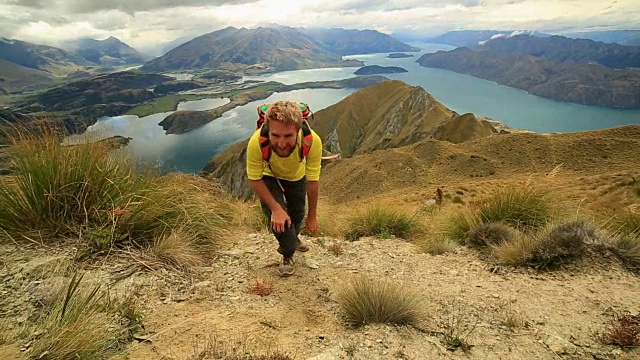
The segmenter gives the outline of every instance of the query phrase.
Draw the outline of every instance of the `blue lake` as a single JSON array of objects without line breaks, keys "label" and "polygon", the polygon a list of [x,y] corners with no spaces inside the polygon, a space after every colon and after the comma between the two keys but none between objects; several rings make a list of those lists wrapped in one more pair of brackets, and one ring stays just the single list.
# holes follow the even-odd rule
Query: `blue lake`
[{"label": "blue lake", "polygon": [[[384,75],[391,79],[401,80],[413,86],[420,86],[449,108],[461,114],[471,112],[478,116],[486,116],[502,122],[511,127],[526,129],[537,132],[572,132],[598,129],[630,124],[640,124],[640,110],[627,110],[596,107],[556,101],[536,96],[489,81],[445,70],[421,67],[415,62],[423,53],[453,49],[449,45],[421,44],[423,50],[413,57],[400,59],[389,59],[386,53],[348,56],[344,57],[365,61],[365,65],[399,66],[407,69],[408,73],[390,74]],[[309,89],[274,94],[267,99],[256,101],[230,111],[207,125],[184,134],[166,135],[158,123],[171,113],[156,114],[141,118],[129,115],[99,118],[97,123],[88,129],[88,133],[103,136],[121,135],[133,138],[127,148],[134,157],[143,161],[158,163],[165,171],[179,171],[197,174],[210,158],[235,142],[246,139],[254,130],[257,106],[262,103],[280,100],[298,100],[307,102],[315,112],[336,103],[352,93],[355,89]],[[353,72],[358,68],[332,68],[292,71],[243,78],[249,80],[277,81],[286,84],[291,84],[309,81],[335,80],[354,77]],[[224,105],[229,99],[206,99],[179,104],[178,110],[205,110]]]}]

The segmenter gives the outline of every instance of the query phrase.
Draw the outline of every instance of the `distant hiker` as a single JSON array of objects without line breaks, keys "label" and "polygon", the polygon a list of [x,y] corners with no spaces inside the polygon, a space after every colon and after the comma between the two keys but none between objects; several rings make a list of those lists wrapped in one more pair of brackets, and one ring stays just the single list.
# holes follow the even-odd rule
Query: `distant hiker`
[{"label": "distant hiker", "polygon": [[443,197],[443,193],[439,186],[436,191],[436,197],[435,195],[436,204],[440,206],[442,205]]},{"label": "distant hiker", "polygon": [[279,243],[278,252],[284,257],[278,268],[279,276],[291,276],[294,272],[294,263],[293,256],[295,251],[308,252],[308,246],[300,241],[299,236],[305,211],[305,196],[307,196],[309,206],[305,228],[312,233],[317,231],[317,209],[322,150],[321,138],[309,128],[305,119],[309,111],[306,105],[283,100],[267,106],[258,107],[259,118],[256,131],[250,139],[247,148],[247,174],[250,185],[261,201],[262,210],[270,221],[271,229]]}]

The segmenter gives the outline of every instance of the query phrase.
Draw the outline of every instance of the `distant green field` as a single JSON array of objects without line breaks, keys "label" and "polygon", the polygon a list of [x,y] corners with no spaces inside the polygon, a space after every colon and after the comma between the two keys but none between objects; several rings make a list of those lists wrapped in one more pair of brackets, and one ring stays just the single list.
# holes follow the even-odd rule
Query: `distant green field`
[{"label": "distant green field", "polygon": [[136,107],[129,111],[126,115],[136,115],[140,117],[148,116],[154,114],[164,112],[175,111],[179,102],[184,101],[191,101],[214,97],[210,95],[203,94],[199,95],[194,95],[184,94],[182,95],[170,95],[159,98],[152,101]]},{"label": "distant green field", "polygon": [[142,105],[138,106],[127,112],[127,115],[136,115],[140,117],[148,116],[154,114],[164,112],[175,111],[179,102],[199,100],[209,98],[219,98],[224,97],[229,98],[248,91],[264,91],[276,89],[283,84],[275,82],[269,82],[257,86],[244,89],[234,90],[226,93],[211,95],[213,94],[198,94],[168,95],[151,101]]}]

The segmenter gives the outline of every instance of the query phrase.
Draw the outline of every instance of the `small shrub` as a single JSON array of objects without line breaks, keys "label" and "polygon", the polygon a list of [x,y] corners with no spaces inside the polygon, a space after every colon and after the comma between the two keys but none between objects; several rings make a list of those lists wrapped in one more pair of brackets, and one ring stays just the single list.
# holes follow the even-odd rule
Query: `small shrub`
[{"label": "small shrub", "polygon": [[485,223],[487,224],[482,224],[471,230],[466,239],[465,243],[470,246],[475,247],[482,248],[493,245],[498,245],[502,243],[507,242],[515,238],[516,235],[514,230],[508,226],[501,223]]},{"label": "small shrub", "polygon": [[261,296],[265,296],[270,295],[273,291],[273,283],[267,279],[259,277],[252,281],[249,291],[254,294]]},{"label": "small shrub", "polygon": [[442,324],[444,336],[443,339],[444,345],[450,350],[462,349],[464,352],[472,348],[467,339],[474,331],[479,321],[477,318],[470,316],[460,301],[455,299],[447,302],[443,302],[440,306],[439,312],[442,318],[440,320]]},{"label": "small shrub", "polygon": [[582,220],[576,220],[557,226],[553,226],[539,234],[539,238],[529,261],[531,265],[542,268],[545,268],[557,265],[567,259],[577,258],[583,255],[586,249],[586,244],[594,242],[597,237],[595,227],[592,225]]},{"label": "small shrub", "polygon": [[640,323],[637,316],[633,316],[626,314],[620,314],[616,313],[610,322],[607,329],[597,338],[600,342],[606,345],[615,345],[625,347],[636,346],[640,346]]},{"label": "small shrub", "polygon": [[374,323],[401,324],[414,324],[421,312],[421,298],[408,287],[399,284],[373,278],[357,277],[352,279],[340,289],[337,295],[337,301],[348,324],[355,326]]},{"label": "small shrub", "polygon": [[451,199],[452,203],[460,204],[464,204],[464,202],[462,198],[459,196],[457,195],[455,196]]},{"label": "small shrub", "polygon": [[521,310],[515,308],[513,302],[509,302],[503,306],[502,305],[503,310],[502,311],[500,320],[501,324],[507,327],[512,330],[518,329],[526,327],[527,323],[526,319],[524,315]]},{"label": "small shrub", "polygon": [[330,243],[327,248],[333,255],[338,256],[343,254],[344,252],[344,246],[342,242],[338,242],[337,241]]},{"label": "small shrub", "polygon": [[377,205],[368,208],[363,212],[354,216],[350,221],[349,229],[345,236],[347,240],[354,241],[364,236],[376,236],[384,238],[388,237],[392,235],[402,238],[408,238],[419,225],[413,216],[402,211],[387,206]]},{"label": "small shrub", "polygon": [[439,255],[450,252],[460,245],[446,237],[442,236],[436,236],[434,237],[426,238],[419,242],[419,246],[422,252],[427,253],[433,255]]},{"label": "small shrub", "polygon": [[551,216],[551,211],[548,200],[544,193],[532,187],[519,188],[513,187],[509,187],[498,191],[478,203],[478,213],[483,223],[500,222],[521,230],[536,229],[546,224]]}]

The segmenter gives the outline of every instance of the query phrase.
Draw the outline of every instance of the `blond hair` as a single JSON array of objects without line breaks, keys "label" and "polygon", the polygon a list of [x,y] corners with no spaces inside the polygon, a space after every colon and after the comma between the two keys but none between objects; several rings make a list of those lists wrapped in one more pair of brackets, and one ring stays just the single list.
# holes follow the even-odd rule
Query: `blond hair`
[{"label": "blond hair", "polygon": [[303,117],[300,109],[300,105],[296,103],[288,101],[279,101],[269,106],[266,112],[265,117],[267,124],[271,121],[276,121],[281,122],[285,124],[295,124],[297,129],[300,129],[302,126]]}]

